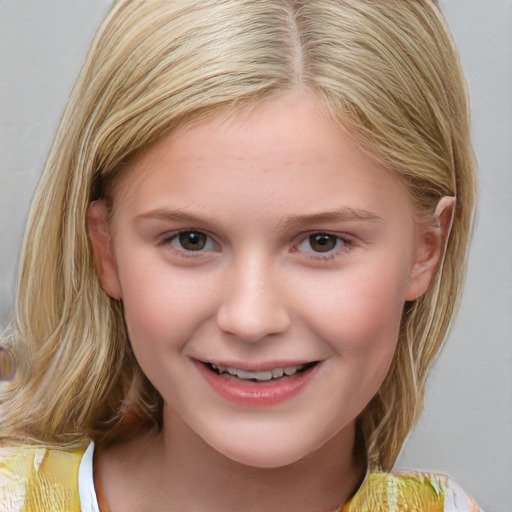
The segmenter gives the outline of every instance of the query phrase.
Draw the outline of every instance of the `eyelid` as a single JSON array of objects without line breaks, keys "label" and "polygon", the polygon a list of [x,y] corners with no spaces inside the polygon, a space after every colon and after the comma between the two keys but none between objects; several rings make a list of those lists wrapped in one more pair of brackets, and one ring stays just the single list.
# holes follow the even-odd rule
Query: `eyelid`
[{"label": "eyelid", "polygon": [[[190,257],[197,257],[213,251],[218,251],[220,246],[213,236],[203,229],[186,228],[182,228],[169,232],[167,232],[160,237],[160,245],[169,246],[177,253],[183,256]],[[172,243],[183,233],[197,233],[205,235],[208,238],[206,243],[210,242],[214,247],[204,248],[194,251],[178,247]]]},{"label": "eyelid", "polygon": [[[307,255],[307,257],[317,260],[331,260],[352,249],[355,245],[356,241],[354,237],[346,233],[342,233],[323,230],[315,230],[307,233],[303,233],[297,238],[297,242],[293,246],[291,252],[298,253],[303,253]],[[308,240],[311,236],[317,234],[323,234],[335,237],[340,244],[337,243],[337,247],[331,250],[323,252],[311,250],[302,250],[298,248],[302,243]]]},{"label": "eyelid", "polygon": [[[296,237],[295,241],[292,245],[290,252],[306,254],[309,259],[322,261],[332,260],[354,248],[357,244],[357,237],[343,232],[336,232],[325,230],[311,230]],[[159,245],[170,247],[174,253],[181,257],[190,258],[206,256],[214,252],[220,252],[221,246],[215,236],[211,235],[207,230],[191,228],[181,228],[162,234],[159,238]],[[338,242],[336,247],[330,250],[324,252],[311,250],[303,250],[298,247],[311,236],[318,234],[323,234],[335,237]],[[204,234],[208,239],[207,244],[211,246],[196,250],[189,250],[181,248],[173,243],[181,233],[194,232]]]}]

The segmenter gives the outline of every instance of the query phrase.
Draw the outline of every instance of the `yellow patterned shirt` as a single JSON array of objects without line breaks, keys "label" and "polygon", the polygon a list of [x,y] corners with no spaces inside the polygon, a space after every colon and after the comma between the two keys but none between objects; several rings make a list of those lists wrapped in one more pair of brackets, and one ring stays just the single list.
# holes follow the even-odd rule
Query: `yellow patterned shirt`
[{"label": "yellow patterned shirt", "polygon": [[[91,444],[84,458],[87,446],[81,446],[71,450],[64,450],[39,446],[0,446],[0,511],[5,512],[94,512],[99,511],[92,476],[92,453],[93,445]],[[459,486],[445,476],[429,473],[370,473],[357,492],[347,503],[340,507],[339,512],[482,512],[471,498],[462,491]],[[88,469],[84,472],[84,459],[90,458]],[[84,494],[84,489],[91,489],[92,497]],[[84,485],[78,479],[87,480]]]}]

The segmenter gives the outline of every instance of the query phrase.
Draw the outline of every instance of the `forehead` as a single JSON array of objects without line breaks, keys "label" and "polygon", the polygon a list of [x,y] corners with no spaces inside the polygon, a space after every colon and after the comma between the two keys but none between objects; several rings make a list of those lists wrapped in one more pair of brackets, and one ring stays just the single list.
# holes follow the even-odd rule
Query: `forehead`
[{"label": "forehead", "polygon": [[182,206],[195,200],[197,208],[228,210],[238,204],[252,204],[261,213],[269,209],[277,211],[293,208],[348,207],[356,209],[380,208],[383,212],[397,204],[408,210],[411,206],[406,189],[398,178],[360,149],[352,137],[329,117],[320,104],[311,97],[296,94],[269,101],[249,110],[215,117],[183,130],[171,133],[132,161],[119,178],[114,191],[114,204],[129,201],[132,209],[139,210],[151,203],[171,201]]}]

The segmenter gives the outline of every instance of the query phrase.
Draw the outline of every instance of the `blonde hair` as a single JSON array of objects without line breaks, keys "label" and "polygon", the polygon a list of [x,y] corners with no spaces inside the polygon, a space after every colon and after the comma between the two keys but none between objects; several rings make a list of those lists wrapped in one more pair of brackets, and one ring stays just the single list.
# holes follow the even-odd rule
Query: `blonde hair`
[{"label": "blonde hair", "polygon": [[364,149],[405,181],[419,214],[431,217],[441,196],[457,196],[452,232],[435,281],[424,296],[405,305],[396,354],[386,379],[359,419],[370,468],[391,469],[405,438],[421,413],[427,375],[445,337],[460,297],[475,200],[475,164],[470,141],[468,106],[465,84],[454,43],[435,2],[431,0],[123,0],[116,3],[96,35],[64,115],[31,208],[23,250],[16,315],[10,333],[3,343],[16,353],[20,366],[16,380],[2,386],[2,438],[64,445],[88,438],[103,442],[129,428],[161,423],[161,398],[137,366],[127,338],[121,304],[107,296],[98,283],[92,251],[86,231],[86,210],[91,200],[102,197],[105,189],[130,158],[174,129],[225,112],[253,105],[297,89],[305,90],[322,101],[335,120],[351,131]]}]

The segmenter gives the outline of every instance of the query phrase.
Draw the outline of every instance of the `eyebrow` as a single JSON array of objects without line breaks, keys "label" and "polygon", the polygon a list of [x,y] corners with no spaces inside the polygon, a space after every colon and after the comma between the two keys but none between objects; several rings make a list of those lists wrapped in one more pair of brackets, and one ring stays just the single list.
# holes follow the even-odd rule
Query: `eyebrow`
[{"label": "eyebrow", "polygon": [[[363,209],[357,209],[346,207],[343,208],[308,214],[300,215],[294,215],[280,222],[277,228],[285,230],[296,229],[305,226],[326,223],[347,222],[352,221],[373,224],[384,224],[385,220],[374,212]],[[159,208],[137,215],[136,220],[150,219],[166,221],[175,221],[186,222],[192,224],[203,223],[206,219],[185,212],[181,210],[170,210],[163,208]]]},{"label": "eyebrow", "polygon": [[316,213],[292,216],[281,223],[280,226],[286,230],[291,229],[296,229],[304,226],[318,224],[327,223],[346,222],[350,221],[363,222],[373,224],[384,224],[385,220],[374,212],[363,209],[356,209],[345,207],[343,208]]},{"label": "eyebrow", "polygon": [[141,214],[136,217],[136,221],[141,220],[149,219],[167,221],[180,221],[189,222],[192,224],[202,221],[201,217],[196,216],[185,212],[181,210],[170,210],[163,208],[158,208]]}]

